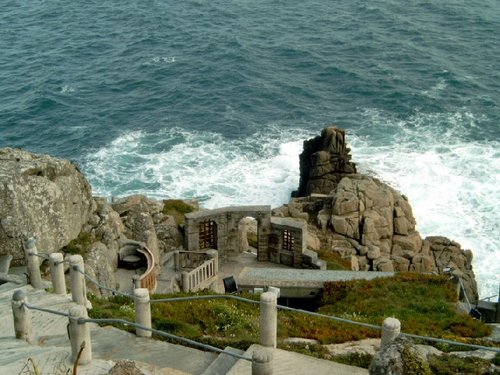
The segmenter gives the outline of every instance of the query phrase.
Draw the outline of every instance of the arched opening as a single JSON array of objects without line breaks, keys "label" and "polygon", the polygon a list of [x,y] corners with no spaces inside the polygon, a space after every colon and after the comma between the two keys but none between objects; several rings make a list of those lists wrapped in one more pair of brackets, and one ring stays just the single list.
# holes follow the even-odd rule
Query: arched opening
[{"label": "arched opening", "polygon": [[205,249],[209,248],[213,249],[217,249],[217,224],[214,220],[208,219],[200,223],[199,230],[199,249]]},{"label": "arched opening", "polygon": [[249,252],[257,254],[258,244],[258,223],[256,219],[252,217],[244,217],[239,221],[238,226],[239,252]]}]

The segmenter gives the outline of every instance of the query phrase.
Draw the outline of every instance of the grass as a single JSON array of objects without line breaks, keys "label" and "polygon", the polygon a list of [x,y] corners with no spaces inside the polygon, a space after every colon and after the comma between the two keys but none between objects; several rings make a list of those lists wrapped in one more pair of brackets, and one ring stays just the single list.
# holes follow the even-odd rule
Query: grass
[{"label": "grass", "polygon": [[86,232],[81,232],[76,239],[70,241],[68,245],[67,245],[61,249],[64,253],[77,254],[81,255],[85,258],[90,245],[94,242],[95,238],[90,233]]},{"label": "grass", "polygon": [[320,259],[326,261],[327,270],[351,270],[350,266],[350,262],[342,258],[339,253],[329,250],[319,249],[321,250],[316,251]]},{"label": "grass", "polygon": [[185,219],[184,214],[192,212],[196,210],[193,206],[187,203],[182,200],[176,199],[168,199],[163,201],[164,205],[163,208],[163,214],[173,216],[175,221],[178,225],[185,223]]},{"label": "grass", "polygon": [[[357,321],[380,325],[386,317],[393,316],[401,320],[403,332],[485,345],[492,344],[479,338],[490,334],[492,328],[466,315],[457,312],[455,291],[446,278],[439,276],[403,273],[391,278],[380,278],[369,281],[359,280],[344,282],[327,283],[322,294],[319,312]],[[259,341],[259,305],[231,300],[216,299],[196,301],[163,303],[152,304],[153,327],[167,332],[221,348],[228,346],[245,349],[250,345]],[[318,340],[322,344],[339,343],[381,336],[379,330],[338,322],[301,313],[278,310],[278,346],[288,350],[292,350],[321,358],[331,358],[322,345],[283,345],[283,339],[290,337],[300,337]],[[90,312],[92,318],[108,318],[113,317],[134,321],[134,312],[133,301],[125,297],[115,296],[106,300],[93,297],[91,301],[94,307]],[[358,359],[351,356],[336,359],[345,363],[365,366],[370,360],[367,356],[360,355]],[[184,293],[173,295],[155,295],[154,298],[164,298],[205,294],[211,293],[207,291],[199,293]],[[258,300],[258,296],[244,293],[243,297]],[[129,332],[135,330],[128,327]]]}]

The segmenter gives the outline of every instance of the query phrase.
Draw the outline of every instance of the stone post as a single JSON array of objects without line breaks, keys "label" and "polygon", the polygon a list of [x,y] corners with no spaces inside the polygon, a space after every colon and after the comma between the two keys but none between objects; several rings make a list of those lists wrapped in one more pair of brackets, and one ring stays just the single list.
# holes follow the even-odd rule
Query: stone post
[{"label": "stone post", "polygon": [[262,347],[256,347],[252,355],[252,375],[273,375],[273,369],[272,362],[273,356],[270,350]]},{"label": "stone post", "polygon": [[71,345],[71,361],[74,363],[77,359],[83,344],[84,347],[78,361],[78,365],[85,365],[90,363],[92,359],[92,353],[90,331],[88,323],[80,323],[77,321],[81,318],[88,319],[87,311],[84,306],[74,306],[69,311],[69,325],[68,329]]},{"label": "stone post", "polygon": [[25,247],[25,256],[27,264],[27,268],[29,279],[30,284],[36,289],[43,289],[43,287],[40,270],[40,264],[38,256],[38,252],[35,243],[35,239],[31,238],[26,242]]},{"label": "stone post", "polygon": [[182,288],[183,292],[189,292],[189,275],[187,272],[183,271],[181,274],[181,278],[182,278],[181,282],[182,284]]},{"label": "stone post", "polygon": [[50,269],[52,282],[55,294],[66,295],[66,283],[64,275],[64,269],[63,258],[64,258],[62,253],[52,253],[49,255]]},{"label": "stone post", "polygon": [[381,345],[381,349],[390,344],[400,333],[401,324],[399,320],[395,318],[389,317],[384,320],[382,328]]},{"label": "stone post", "polygon": [[87,302],[86,295],[86,289],[85,276],[80,272],[85,272],[84,271],[84,263],[83,259],[81,255],[73,255],[69,257],[70,267],[71,288],[72,296],[72,300],[78,304],[86,307]]},{"label": "stone post", "polygon": [[[138,288],[134,289],[136,321],[137,324],[140,324],[149,328],[152,328],[149,290],[146,288]],[[153,332],[139,328],[136,328],[136,335],[139,337],[151,337]]]},{"label": "stone post", "polygon": [[14,322],[15,337],[18,339],[22,339],[29,342],[31,339],[32,324],[31,321],[31,311],[23,304],[27,303],[27,297],[25,293],[21,290],[16,290],[13,295],[11,302]]},{"label": "stone post", "polygon": [[272,292],[265,292],[260,295],[260,344],[265,347],[269,347],[276,348],[277,340],[277,295]]}]

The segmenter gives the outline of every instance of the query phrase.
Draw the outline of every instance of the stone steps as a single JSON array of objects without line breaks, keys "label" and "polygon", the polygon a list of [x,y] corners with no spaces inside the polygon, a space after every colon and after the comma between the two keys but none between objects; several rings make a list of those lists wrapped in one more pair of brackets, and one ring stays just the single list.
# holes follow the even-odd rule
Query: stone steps
[{"label": "stone steps", "polygon": [[[228,373],[238,360],[239,359],[227,354],[221,353],[217,357],[208,367],[201,375],[217,375],[224,374]],[[223,350],[230,352],[242,355],[244,354],[244,351],[231,347],[227,347]]]}]

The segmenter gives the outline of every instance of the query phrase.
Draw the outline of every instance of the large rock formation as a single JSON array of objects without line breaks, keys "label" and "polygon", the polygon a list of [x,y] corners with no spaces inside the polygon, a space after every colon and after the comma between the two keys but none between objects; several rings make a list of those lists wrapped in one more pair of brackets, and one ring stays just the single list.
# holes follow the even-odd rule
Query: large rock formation
[{"label": "large rock formation", "polygon": [[299,188],[296,194],[297,197],[307,196],[313,193],[328,193],[336,186],[345,175],[356,173],[356,168],[354,163],[350,162],[351,157],[349,153],[350,149],[346,145],[344,131],[335,127],[324,128],[321,135],[312,139],[304,141],[303,147],[303,151],[300,155],[300,179]]},{"label": "large rock formation", "polygon": [[416,221],[407,198],[391,187],[373,177],[356,173],[355,165],[350,160],[343,130],[332,127],[323,130],[321,136],[304,142],[304,150],[301,156],[301,179],[298,193],[300,196],[316,193],[306,198],[293,198],[289,204],[274,210],[274,215],[303,218],[309,221],[309,232],[314,234],[319,238],[322,249],[334,251],[350,262],[352,269],[380,271],[409,271],[443,273],[444,268],[452,268],[455,275],[463,281],[468,297],[472,300],[477,299],[477,287],[472,269],[472,251],[462,250],[459,244],[443,237],[429,237],[423,240],[416,229]]},{"label": "large rock formation", "polygon": [[90,186],[84,177],[71,162],[44,155],[35,155],[19,149],[5,148],[0,150],[0,254],[11,254],[13,258],[13,265],[24,264],[23,242],[29,237],[36,237],[38,251],[47,252],[55,251],[66,245],[79,234],[83,226],[87,221],[93,205]]}]

